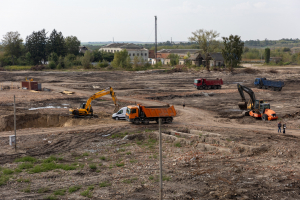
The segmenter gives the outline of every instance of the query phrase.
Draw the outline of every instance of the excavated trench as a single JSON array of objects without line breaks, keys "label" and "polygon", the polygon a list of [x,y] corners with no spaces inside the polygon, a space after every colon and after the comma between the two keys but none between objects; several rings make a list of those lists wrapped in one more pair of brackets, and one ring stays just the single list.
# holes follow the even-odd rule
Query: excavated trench
[{"label": "excavated trench", "polygon": [[[16,128],[19,129],[32,128],[53,127],[62,127],[67,125],[67,122],[69,122],[73,120],[70,116],[66,115],[50,114],[42,114],[39,113],[35,114],[21,114],[16,116],[16,123],[17,121]],[[10,131],[14,130],[14,115],[8,115],[6,116],[2,116],[0,119],[0,131]]]}]

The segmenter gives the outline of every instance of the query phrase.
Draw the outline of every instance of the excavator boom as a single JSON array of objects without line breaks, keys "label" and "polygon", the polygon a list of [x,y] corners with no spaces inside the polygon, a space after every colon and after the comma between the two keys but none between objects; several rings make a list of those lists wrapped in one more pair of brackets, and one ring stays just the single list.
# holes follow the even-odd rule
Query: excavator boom
[{"label": "excavator boom", "polygon": [[239,84],[237,84],[238,90],[242,99],[243,102],[239,102],[238,105],[241,110],[246,110],[247,108],[247,103],[245,98],[244,91],[249,95],[251,100],[250,105],[251,103],[251,109],[253,109],[255,101],[256,101],[255,95],[253,91],[249,88],[245,86],[243,86]]}]

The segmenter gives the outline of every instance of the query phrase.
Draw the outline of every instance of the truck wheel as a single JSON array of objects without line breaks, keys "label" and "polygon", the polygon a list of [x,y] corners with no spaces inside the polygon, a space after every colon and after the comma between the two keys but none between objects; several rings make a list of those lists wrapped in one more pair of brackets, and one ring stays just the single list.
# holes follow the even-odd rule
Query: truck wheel
[{"label": "truck wheel", "polygon": [[279,90],[280,92],[282,89],[282,87],[280,87]]},{"label": "truck wheel", "polygon": [[221,85],[218,85],[218,89],[221,89]]},{"label": "truck wheel", "polygon": [[200,90],[203,90],[203,86],[200,86],[196,89]]},{"label": "truck wheel", "polygon": [[141,121],[137,118],[135,119],[134,120],[134,124],[139,124],[140,122]]},{"label": "truck wheel", "polygon": [[269,120],[268,119],[268,115],[267,114],[263,114],[262,116],[262,120],[265,121]]},{"label": "truck wheel", "polygon": [[117,118],[116,116],[115,120],[119,120],[118,116]]},{"label": "truck wheel", "polygon": [[204,86],[203,86],[205,90],[208,90],[208,86],[206,85]]},{"label": "truck wheel", "polygon": [[166,123],[172,123],[172,118],[170,117],[166,119]]},{"label": "truck wheel", "polygon": [[274,87],[273,90],[276,91],[276,87]]},{"label": "truck wheel", "polygon": [[146,118],[143,122],[143,124],[147,124],[145,125],[149,124],[149,120],[147,119]]}]

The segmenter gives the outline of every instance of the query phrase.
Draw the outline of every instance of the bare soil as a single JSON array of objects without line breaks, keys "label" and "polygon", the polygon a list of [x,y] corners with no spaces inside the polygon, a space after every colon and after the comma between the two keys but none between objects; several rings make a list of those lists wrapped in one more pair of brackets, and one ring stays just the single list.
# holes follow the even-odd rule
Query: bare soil
[{"label": "bare soil", "polygon": [[[226,71],[197,71],[175,72],[176,70],[158,70],[134,72],[111,71],[105,72],[0,72],[0,81],[6,89],[0,91],[0,187],[1,199],[130,199],[157,199],[159,194],[158,139],[158,126],[155,122],[148,125],[134,125],[125,121],[116,121],[110,118],[115,107],[109,95],[93,101],[92,105],[97,118],[72,118],[68,113],[68,108],[76,108],[94,93],[109,86],[115,90],[120,106],[140,103],[146,105],[159,105],[170,104],[175,106],[177,115],[172,124],[164,124],[162,128],[163,136],[163,179],[164,199],[300,199],[299,153],[300,131],[300,94],[299,79],[300,69],[296,67],[273,68],[249,65],[245,68],[237,69],[233,74]],[[266,122],[242,115],[237,104],[241,99],[237,90],[237,82],[253,89],[257,99],[263,99],[271,104],[271,108],[278,114],[280,120]],[[222,78],[224,82],[221,90],[196,90],[193,86],[194,78]],[[254,88],[253,84],[255,77],[264,77],[268,79],[285,81],[285,86],[280,92]],[[21,89],[10,89],[12,85],[16,88],[25,77],[32,78],[50,91],[33,92]],[[16,95],[17,121],[17,152],[9,143],[8,136],[14,134],[13,96]],[[287,134],[277,133],[277,124],[280,121],[287,123]],[[29,161],[15,162],[26,156],[37,159],[31,165]],[[73,95],[61,94],[63,90],[74,91]],[[72,186],[78,186],[78,190],[73,191]],[[181,107],[184,100],[186,108]]]}]

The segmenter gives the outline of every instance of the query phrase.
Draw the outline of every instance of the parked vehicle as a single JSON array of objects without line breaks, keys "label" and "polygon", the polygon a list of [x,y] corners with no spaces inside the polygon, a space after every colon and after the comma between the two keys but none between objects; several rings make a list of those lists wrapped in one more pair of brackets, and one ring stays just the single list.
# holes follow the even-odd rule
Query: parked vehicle
[{"label": "parked vehicle", "polygon": [[199,78],[201,79],[194,79],[194,87],[198,89],[199,90],[206,89],[204,90],[211,89],[221,89],[221,85],[223,85],[223,83],[222,79],[217,79],[211,80],[213,79],[207,80],[209,79],[205,79]]},{"label": "parked vehicle", "polygon": [[118,112],[113,114],[112,117],[113,119],[118,120],[122,119],[126,119],[126,113],[127,107],[122,107],[124,108],[121,108]]},{"label": "parked vehicle", "polygon": [[254,82],[254,85],[258,88],[263,89],[267,89],[269,88],[275,91],[281,91],[284,86],[284,82],[280,81],[276,81],[268,80],[265,78],[256,78]]},{"label": "parked vehicle", "polygon": [[137,105],[127,106],[126,116],[126,120],[135,124],[139,124],[141,123],[145,124],[149,124],[150,121],[155,121],[158,123],[159,118],[162,118],[162,123],[171,123],[176,115],[176,111],[174,107],[175,106],[168,106],[170,105],[162,106],[143,106],[139,104]]}]

